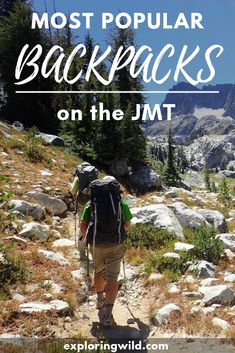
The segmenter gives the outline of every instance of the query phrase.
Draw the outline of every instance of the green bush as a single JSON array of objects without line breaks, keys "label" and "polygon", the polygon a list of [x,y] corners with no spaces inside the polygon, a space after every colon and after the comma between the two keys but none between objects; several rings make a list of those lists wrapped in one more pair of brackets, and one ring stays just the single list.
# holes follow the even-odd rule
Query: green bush
[{"label": "green bush", "polygon": [[164,246],[170,242],[171,241],[176,239],[176,238],[175,234],[169,232],[168,230],[164,229],[157,228],[150,224],[143,224],[139,223],[139,224],[134,225],[129,228],[128,233],[127,246],[130,247],[136,247],[134,248],[142,247],[146,247],[144,248],[155,250],[160,248]]},{"label": "green bush", "polygon": [[14,284],[20,281],[23,281],[27,275],[28,272],[26,267],[23,261],[12,248],[8,247],[4,245],[0,244],[0,282],[4,292],[8,292],[9,286]]},{"label": "green bush", "polygon": [[224,246],[222,241],[217,237],[216,236],[216,232],[214,228],[207,228],[204,226],[199,228],[199,229],[194,231],[193,239],[193,243],[195,246],[193,253],[197,259],[208,261],[217,264],[221,258],[221,257],[224,253]]},{"label": "green bush", "polygon": [[155,271],[166,274],[169,278],[170,280],[174,280],[176,279],[187,270],[188,266],[186,262],[192,259],[192,255],[189,253],[182,252],[180,255],[180,259],[167,257],[164,257],[163,254],[154,254],[150,255],[150,256],[145,264],[145,265],[144,269],[146,274],[150,274]]},{"label": "green bush", "polygon": [[35,140],[32,140],[27,146],[25,150],[26,156],[30,162],[35,163],[39,163],[43,161],[44,161],[45,157],[44,156],[43,150]]}]

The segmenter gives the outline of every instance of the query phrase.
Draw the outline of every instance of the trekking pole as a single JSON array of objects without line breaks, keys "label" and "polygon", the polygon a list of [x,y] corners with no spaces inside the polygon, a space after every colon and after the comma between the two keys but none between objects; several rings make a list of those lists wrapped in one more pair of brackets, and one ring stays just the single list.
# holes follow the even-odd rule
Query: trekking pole
[{"label": "trekking pole", "polygon": [[76,248],[78,244],[77,241],[77,216],[78,206],[77,195],[75,198],[75,207],[74,218],[74,222],[75,238],[75,246]]},{"label": "trekking pole", "polygon": [[86,248],[86,271],[87,269],[86,278],[87,294],[87,298],[88,310],[90,307],[89,303],[90,287],[90,272],[89,255],[89,247],[87,243]]}]

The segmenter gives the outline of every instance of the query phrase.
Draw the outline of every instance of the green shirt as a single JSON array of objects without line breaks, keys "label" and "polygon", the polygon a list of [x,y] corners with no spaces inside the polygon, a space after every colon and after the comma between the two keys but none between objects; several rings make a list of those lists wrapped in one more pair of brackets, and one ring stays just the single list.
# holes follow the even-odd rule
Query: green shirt
[{"label": "green shirt", "polygon": [[[132,219],[132,215],[128,205],[126,201],[122,201],[122,208],[123,218],[124,224]],[[82,213],[80,220],[83,221],[90,222],[91,218],[91,210],[90,203],[88,202],[85,207]]]}]

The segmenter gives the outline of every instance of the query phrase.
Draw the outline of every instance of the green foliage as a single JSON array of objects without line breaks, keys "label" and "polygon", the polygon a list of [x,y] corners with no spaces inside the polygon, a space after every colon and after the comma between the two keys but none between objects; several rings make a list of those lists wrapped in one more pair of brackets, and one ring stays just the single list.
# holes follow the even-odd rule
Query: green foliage
[{"label": "green foliage", "polygon": [[44,161],[45,157],[43,151],[43,150],[39,144],[38,144],[36,140],[32,140],[32,142],[28,144],[25,150],[25,153],[28,160],[32,163],[39,163],[43,161]]},{"label": "green foliage", "polygon": [[[6,96],[6,101],[1,113],[2,117],[12,122],[17,119],[27,126],[37,125],[40,129],[55,132],[58,124],[58,120],[52,107],[52,102],[53,96],[49,95],[33,95],[29,96],[16,94],[15,77],[15,73],[16,61],[26,43],[29,45],[30,50],[35,46],[40,44],[43,48],[43,54],[40,60],[43,60],[47,51],[51,46],[51,38],[42,30],[31,28],[32,14],[32,10],[31,5],[24,3],[24,1],[15,1],[5,0],[8,2],[14,3],[13,6],[7,6],[7,16],[3,16],[0,21],[0,56],[2,80],[5,84],[4,89]],[[46,80],[42,78],[40,73],[31,82],[24,85],[24,90],[52,90],[52,78]],[[25,65],[22,76],[24,78],[29,77],[32,73],[32,67]]]},{"label": "green foliage", "polygon": [[35,139],[38,134],[40,133],[39,129],[35,126],[33,126],[27,130],[26,135],[26,139],[29,140]]},{"label": "green foliage", "polygon": [[10,199],[13,194],[13,192],[8,190],[3,190],[5,189],[0,188],[0,203],[6,202],[6,201]]},{"label": "green foliage", "polygon": [[176,236],[168,231],[169,230],[157,228],[150,224],[144,224],[138,223],[140,224],[133,225],[129,228],[128,232],[127,245],[130,247],[136,247],[134,248],[143,247],[153,250],[158,249],[167,244],[171,241],[176,239]]},{"label": "green foliage", "polygon": [[17,255],[17,251],[16,251],[11,247],[6,246],[2,244],[0,244],[0,264],[1,262],[0,271],[0,281],[1,285],[5,292],[7,292],[10,286],[18,282],[22,282],[26,277],[28,273],[28,271],[21,257]]},{"label": "green foliage", "polygon": [[180,255],[180,259],[172,258],[163,256],[163,253],[159,254],[151,254],[146,262],[144,267],[145,273],[149,275],[153,272],[158,271],[158,272],[166,274],[170,280],[175,280],[188,269],[187,261],[191,260],[191,254],[182,252]]},{"label": "green foliage", "polygon": [[181,179],[178,171],[175,164],[175,155],[174,157],[175,152],[175,148],[173,144],[173,140],[171,128],[169,128],[168,137],[168,151],[166,164],[164,166],[162,176],[164,183],[168,186],[178,186],[180,183]]},{"label": "green foliage", "polygon": [[220,184],[219,190],[218,201],[226,208],[227,208],[231,207],[232,203],[232,198],[229,192],[229,189],[228,184],[226,178],[223,178]]},{"label": "green foliage", "polygon": [[224,246],[222,241],[217,237],[216,236],[216,232],[214,228],[212,228],[200,227],[199,229],[194,231],[193,238],[193,243],[195,246],[193,252],[196,258],[200,260],[203,260],[217,264],[221,258],[224,252]]}]

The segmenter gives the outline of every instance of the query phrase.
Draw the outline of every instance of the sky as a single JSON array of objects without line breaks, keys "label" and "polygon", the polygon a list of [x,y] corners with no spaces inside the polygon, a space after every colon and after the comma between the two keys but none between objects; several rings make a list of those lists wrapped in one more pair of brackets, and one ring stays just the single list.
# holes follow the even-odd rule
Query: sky
[{"label": "sky", "polygon": [[[174,45],[176,49],[174,57],[163,62],[160,72],[165,73],[170,69],[174,71],[183,45],[187,44],[192,52],[198,44],[201,51],[198,57],[191,64],[189,70],[191,73],[195,73],[201,68],[206,66],[204,59],[205,50],[213,44],[218,44],[224,46],[224,52],[218,59],[214,59],[216,74],[215,78],[209,83],[213,85],[220,83],[235,83],[235,42],[234,38],[235,30],[235,0],[121,0],[117,1],[97,0],[55,0],[56,8],[56,12],[62,12],[67,15],[73,12],[93,12],[95,15],[92,21],[92,27],[89,32],[94,38],[97,44],[100,44],[104,51],[106,47],[107,30],[101,29],[101,16],[102,12],[110,12],[114,14],[121,12],[126,12],[131,15],[135,12],[152,13],[161,12],[168,12],[169,22],[174,23],[179,12],[184,12],[189,17],[191,12],[202,12],[204,29],[202,30],[198,29],[194,30],[190,29],[166,30],[150,30],[147,25],[143,25],[136,31],[136,41],[138,46],[145,45],[151,46],[156,54],[167,44],[170,43]],[[169,90],[175,83],[172,77],[166,83],[159,85],[153,82],[145,85],[145,90]],[[35,10],[40,13],[45,12],[44,0],[33,0]],[[147,95],[149,103],[161,103],[164,97],[161,95]],[[78,37],[77,41],[82,42],[87,31],[84,27],[76,30],[74,34]],[[46,0],[48,11],[50,13],[54,13],[53,0]],[[184,77],[180,77],[178,81],[185,81]]]}]

